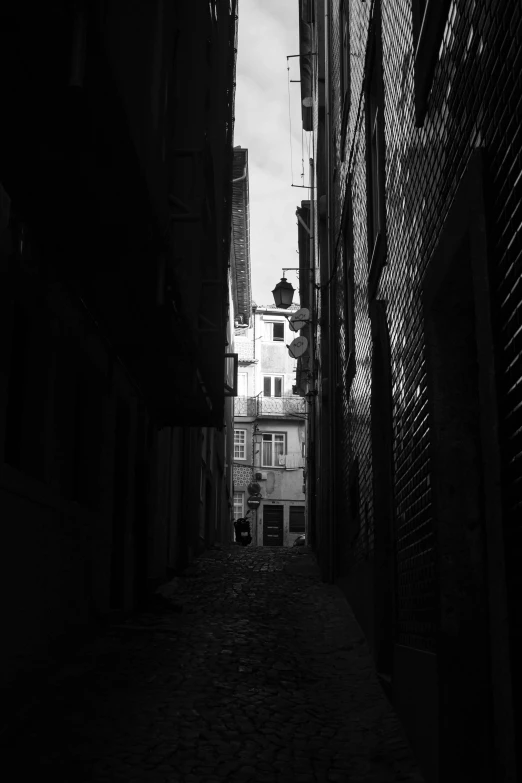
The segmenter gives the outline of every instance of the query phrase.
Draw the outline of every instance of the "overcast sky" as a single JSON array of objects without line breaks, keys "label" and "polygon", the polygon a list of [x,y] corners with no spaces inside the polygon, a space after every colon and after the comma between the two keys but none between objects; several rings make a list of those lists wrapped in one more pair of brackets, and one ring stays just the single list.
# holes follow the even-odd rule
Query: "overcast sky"
[{"label": "overcast sky", "polygon": [[[309,197],[309,190],[292,187],[290,144],[287,56],[298,54],[298,0],[239,0],[239,15],[234,145],[248,148],[249,154],[250,238],[253,301],[259,305],[273,304],[272,290],[282,275],[282,267],[298,267],[296,206]],[[302,184],[302,133],[299,84],[290,84],[293,163],[293,184]],[[298,57],[290,59],[290,79],[299,79]],[[307,185],[309,153],[306,148],[308,134],[305,133],[305,176]],[[288,280],[297,288],[296,272],[288,272]]]}]

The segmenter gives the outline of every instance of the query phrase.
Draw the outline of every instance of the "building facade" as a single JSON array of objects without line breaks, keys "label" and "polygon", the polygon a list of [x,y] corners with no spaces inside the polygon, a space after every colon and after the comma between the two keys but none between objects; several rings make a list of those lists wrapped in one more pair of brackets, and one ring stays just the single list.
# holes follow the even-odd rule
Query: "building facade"
[{"label": "building facade", "polygon": [[239,363],[238,378],[238,395],[235,400],[234,445],[234,518],[245,515],[248,510],[249,484],[259,484],[260,507],[251,513],[254,544],[265,546],[291,546],[297,537],[305,532],[305,449],[306,407],[304,399],[295,393],[296,360],[291,358],[287,346],[297,334],[290,329],[287,316],[289,311],[254,305],[249,325],[236,330],[236,348]]},{"label": "building facade", "polygon": [[517,780],[521,767],[522,683],[517,664],[521,653],[520,594],[521,508],[519,407],[520,403],[520,236],[518,214],[522,179],[518,138],[522,101],[519,70],[522,18],[518,2],[387,0],[299,0],[302,94],[304,130],[312,134],[313,159],[310,198],[298,208],[307,228],[299,239],[302,263],[311,274],[313,367],[303,367],[303,393],[311,395],[309,456],[314,466],[310,524],[325,579],[337,582],[345,592],[373,650],[378,673],[405,726],[428,780]]},{"label": "building facade", "polygon": [[233,394],[236,381],[233,351],[235,278],[230,269],[232,242],[233,116],[237,22],[236,1],[127,3],[109,2],[62,2],[42,9],[26,2],[4,5],[0,12],[0,54],[5,119],[0,130],[0,315],[3,337],[0,348],[0,515],[3,521],[2,574],[10,590],[3,590],[4,639],[1,656],[2,684],[13,685],[38,665],[48,663],[65,640],[145,604],[151,592],[172,573],[185,567],[199,550],[227,537],[232,503]]}]

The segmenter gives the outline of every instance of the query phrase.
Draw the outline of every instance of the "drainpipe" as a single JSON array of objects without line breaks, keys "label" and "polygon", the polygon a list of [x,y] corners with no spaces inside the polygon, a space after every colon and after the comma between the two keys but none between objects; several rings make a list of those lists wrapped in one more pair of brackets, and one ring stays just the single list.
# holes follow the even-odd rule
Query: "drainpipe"
[{"label": "drainpipe", "polygon": [[[331,0],[325,0],[325,107],[326,111],[325,134],[325,151],[327,178],[327,244],[328,272],[331,273],[330,268],[335,261],[331,255],[334,244],[332,240],[332,200],[331,175],[332,169],[331,130],[332,119],[331,112],[331,79],[330,48],[331,36],[330,29],[331,7]],[[333,395],[334,379],[332,374],[333,364],[333,331],[331,327],[327,337],[329,345],[328,367],[327,371],[329,376],[328,391],[329,402],[328,421],[330,435],[328,439],[328,469],[327,473],[328,489],[327,495],[328,499],[327,517],[328,535],[328,547],[326,575],[329,582],[334,581],[333,563],[334,555],[333,551],[334,541],[334,517],[335,507],[334,496],[335,484],[333,476],[335,469],[333,454],[333,449],[335,428]],[[333,286],[333,281],[328,290],[328,302],[330,321],[330,327],[332,323],[334,298],[332,294]]]},{"label": "drainpipe", "polygon": [[[309,431],[308,442],[312,436],[314,440],[314,450],[313,457],[314,461],[313,470],[309,469],[311,466],[308,461],[312,456],[312,450],[307,442],[307,482],[308,492],[316,493],[316,466],[315,412],[317,401],[313,394],[316,390],[315,358],[316,342],[317,314],[315,307],[315,219],[314,201],[315,183],[314,161],[310,158],[310,180],[311,188],[310,211],[310,253],[309,264],[310,268],[309,281],[309,303],[312,322],[308,331],[310,341],[309,350],[310,361],[309,370],[311,378],[308,382],[307,387],[308,393],[312,392],[309,405],[309,413],[307,424]],[[314,517],[307,520],[308,524],[306,544],[310,545],[312,541],[315,545],[317,538],[316,534],[317,520],[317,506],[314,499],[313,505],[314,513],[310,513],[312,506],[312,498],[309,498],[308,507],[309,516]],[[313,532],[308,541],[310,526],[313,526]]]}]

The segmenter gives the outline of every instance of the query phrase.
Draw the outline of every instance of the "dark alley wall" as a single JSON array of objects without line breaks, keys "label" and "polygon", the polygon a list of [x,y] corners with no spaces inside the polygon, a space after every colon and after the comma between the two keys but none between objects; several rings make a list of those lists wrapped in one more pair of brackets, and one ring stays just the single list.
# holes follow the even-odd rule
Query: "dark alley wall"
[{"label": "dark alley wall", "polygon": [[[317,204],[328,199],[327,223],[317,210],[316,236],[322,289],[317,295],[318,335],[318,415],[328,410],[321,398],[321,377],[331,412],[315,431],[315,453],[325,478],[332,462],[336,468],[328,483],[335,505],[318,495],[323,573],[343,586],[372,647],[382,682],[392,695],[430,780],[452,780],[468,773],[471,758],[476,779],[515,780],[514,738],[521,732],[522,702],[517,662],[520,657],[520,504],[518,411],[520,403],[520,233],[518,229],[521,178],[518,141],[522,95],[518,76],[522,15],[517,2],[331,2],[301,5],[300,12],[315,26],[316,80],[325,62],[326,87],[315,81]],[[462,296],[451,305],[457,277],[434,277],[443,266],[462,270]],[[428,20],[421,40],[418,14],[429,7]],[[335,433],[334,449],[326,450],[325,426]],[[318,17],[326,24],[326,50],[318,31]],[[465,770],[454,763],[465,745]],[[464,721],[469,730],[463,735],[460,722],[471,706],[472,713]],[[467,679],[485,684],[480,696]],[[471,362],[463,378],[455,373]],[[431,300],[438,285],[439,304]],[[319,237],[328,225],[327,242]],[[447,431],[451,447],[441,437]]]},{"label": "dark alley wall", "polygon": [[232,400],[225,397],[225,352],[233,351],[232,281],[230,276],[234,82],[237,29],[236,3],[222,0],[186,4],[163,0],[144,3],[61,1],[42,7],[24,2],[4,5],[0,12],[0,55],[3,119],[0,133],[0,315],[3,337],[0,347],[0,511],[5,535],[2,551],[5,633],[1,657],[3,683],[8,684],[38,664],[48,662],[65,639],[135,610],[170,574],[186,566],[199,551],[228,535],[231,501]]}]

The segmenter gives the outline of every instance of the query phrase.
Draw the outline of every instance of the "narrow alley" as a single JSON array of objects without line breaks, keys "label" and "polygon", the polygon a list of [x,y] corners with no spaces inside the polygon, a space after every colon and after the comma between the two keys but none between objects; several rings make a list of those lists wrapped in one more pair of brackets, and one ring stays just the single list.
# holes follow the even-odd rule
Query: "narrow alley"
[{"label": "narrow alley", "polygon": [[307,548],[229,547],[210,550],[161,590],[166,601],[153,613],[136,615],[84,647],[67,666],[49,680],[45,694],[2,735],[4,767],[8,781],[40,780],[42,775],[56,783],[94,783],[119,780],[182,783],[222,781],[369,783],[422,780],[401,728],[376,679],[369,650],[351,610],[337,587],[321,582],[314,555]]}]

